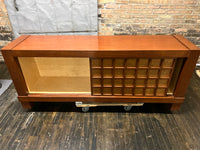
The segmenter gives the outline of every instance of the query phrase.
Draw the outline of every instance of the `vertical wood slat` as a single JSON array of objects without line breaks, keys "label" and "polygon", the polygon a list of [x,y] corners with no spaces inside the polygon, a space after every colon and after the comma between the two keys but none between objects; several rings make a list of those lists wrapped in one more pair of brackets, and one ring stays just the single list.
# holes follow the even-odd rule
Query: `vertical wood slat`
[{"label": "vertical wood slat", "polygon": [[167,89],[166,87],[165,92],[167,95],[168,89],[172,78],[173,72],[174,74],[175,67],[177,60],[177,58],[175,58],[174,60],[173,58],[173,63],[171,71],[169,77],[167,84]]},{"label": "vertical wood slat", "polygon": [[125,58],[123,62],[123,73],[122,86],[121,91],[122,89],[122,95],[124,95],[125,83],[125,75],[126,65],[127,59]]},{"label": "vertical wood slat", "polygon": [[135,76],[134,74],[135,78],[133,84],[133,91],[132,95],[135,96],[135,90],[136,86],[137,74],[138,66],[139,62],[139,58],[136,58],[136,63],[135,67],[136,65],[135,70]]},{"label": "vertical wood slat", "polygon": [[101,67],[100,65],[101,69],[101,80],[100,78],[101,84],[101,95],[104,95],[103,90],[104,89],[103,82],[103,70],[104,72],[103,67],[103,58],[99,59],[101,60]]},{"label": "vertical wood slat", "polygon": [[113,57],[112,62],[112,89],[111,90],[113,96],[114,94],[114,84],[115,70],[115,59]]},{"label": "vertical wood slat", "polygon": [[164,60],[163,57],[160,61],[160,68],[158,70],[158,78],[156,80],[156,86],[154,90],[154,96],[156,96],[156,93],[157,91],[160,78],[161,71],[162,69],[162,65]]},{"label": "vertical wood slat", "polygon": [[143,96],[145,96],[145,94],[147,87],[147,82],[149,78],[149,74],[150,64],[152,60],[153,59],[148,59],[148,69],[146,71],[146,76],[145,83],[143,91]]},{"label": "vertical wood slat", "polygon": [[93,78],[92,69],[93,71],[92,64],[92,58],[89,58],[90,68],[90,75],[91,89],[91,95],[93,95],[93,85],[92,84]]}]

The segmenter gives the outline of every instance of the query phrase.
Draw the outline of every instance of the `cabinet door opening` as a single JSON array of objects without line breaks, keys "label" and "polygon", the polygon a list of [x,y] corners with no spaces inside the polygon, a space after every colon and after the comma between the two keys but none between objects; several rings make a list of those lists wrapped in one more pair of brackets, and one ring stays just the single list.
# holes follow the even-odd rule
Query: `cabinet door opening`
[{"label": "cabinet door opening", "polygon": [[18,58],[21,68],[22,72],[24,76],[29,92],[30,93],[59,93],[80,94],[90,94],[91,92],[90,81],[90,77],[89,58],[82,58],[74,57],[72,58],[66,57],[20,57]]}]

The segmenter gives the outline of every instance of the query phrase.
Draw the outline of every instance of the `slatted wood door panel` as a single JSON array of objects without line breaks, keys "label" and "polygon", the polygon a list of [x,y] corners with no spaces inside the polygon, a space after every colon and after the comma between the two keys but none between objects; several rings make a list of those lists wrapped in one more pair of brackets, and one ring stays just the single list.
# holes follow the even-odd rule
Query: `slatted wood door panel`
[{"label": "slatted wood door panel", "polygon": [[177,60],[176,58],[153,59],[147,58],[126,58],[128,59],[122,58],[91,58],[90,62],[91,74],[91,85],[92,95],[121,96],[167,96],[168,89],[173,75],[174,70]]}]

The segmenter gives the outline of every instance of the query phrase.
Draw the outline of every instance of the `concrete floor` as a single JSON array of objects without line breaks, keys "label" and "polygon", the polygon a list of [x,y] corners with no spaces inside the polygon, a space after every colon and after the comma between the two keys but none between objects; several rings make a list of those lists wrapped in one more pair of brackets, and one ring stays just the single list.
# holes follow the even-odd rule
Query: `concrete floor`
[{"label": "concrete floor", "polygon": [[[73,103],[37,103],[35,107],[31,110],[24,110],[17,99],[17,95],[13,83],[9,88],[0,98],[0,150],[25,149],[31,150],[42,149],[55,150],[61,149],[79,150],[77,149],[105,150],[115,150],[113,149],[126,150],[132,149],[137,150],[146,149],[155,150],[153,149],[164,150],[168,149],[183,150],[192,149],[196,150],[200,149],[200,79],[194,74],[192,78],[186,94],[186,99],[180,110],[172,113],[167,109],[165,104],[146,104],[142,107],[135,107],[129,112],[125,112],[122,107],[101,107],[93,108],[87,113],[82,113],[80,109],[75,107]],[[8,79],[9,77],[5,64],[0,64],[0,79]]]}]

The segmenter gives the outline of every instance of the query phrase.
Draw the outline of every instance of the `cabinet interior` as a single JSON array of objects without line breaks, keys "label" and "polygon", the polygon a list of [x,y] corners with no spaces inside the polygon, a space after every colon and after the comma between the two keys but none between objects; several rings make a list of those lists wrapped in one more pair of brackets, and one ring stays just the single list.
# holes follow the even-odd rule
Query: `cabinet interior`
[{"label": "cabinet interior", "polygon": [[18,59],[30,94],[31,93],[56,93],[79,94],[89,94],[98,96],[102,95],[109,96],[117,95],[118,96],[167,96],[173,95],[173,94],[180,71],[183,63],[183,59],[163,58],[165,59],[152,59],[148,58],[144,59],[140,58],[136,59],[136,58],[121,59],[117,58],[93,58],[89,58],[67,57],[20,57]]}]

